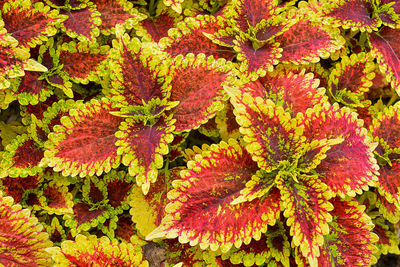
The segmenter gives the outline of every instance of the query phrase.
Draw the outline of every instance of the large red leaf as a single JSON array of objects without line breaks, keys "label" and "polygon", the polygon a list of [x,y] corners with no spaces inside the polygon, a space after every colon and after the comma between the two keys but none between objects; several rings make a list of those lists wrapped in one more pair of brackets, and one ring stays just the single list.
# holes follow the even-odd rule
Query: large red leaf
[{"label": "large red leaf", "polygon": [[373,226],[371,220],[364,212],[365,207],[360,205],[355,201],[345,201],[338,198],[331,200],[334,208],[331,212],[333,219],[329,224],[330,231],[329,234],[324,237],[325,242],[321,250],[321,254],[318,260],[319,266],[368,266],[376,262],[376,258],[372,255],[376,249],[374,245],[378,238],[371,230]]},{"label": "large red leaf", "polygon": [[124,105],[142,105],[143,101],[146,103],[155,98],[165,98],[168,94],[169,89],[167,84],[162,83],[164,77],[160,73],[161,60],[154,56],[153,58],[146,56],[149,52],[154,54],[154,51],[148,51],[143,48],[141,42],[136,38],[129,40],[125,34],[124,37],[119,38],[119,41],[114,43],[114,47],[111,53],[114,60],[111,62],[113,71],[111,75],[113,89],[110,94],[114,96],[115,102],[120,102]]},{"label": "large red leaf", "polygon": [[3,12],[1,12],[1,17],[3,20],[8,33],[18,40],[19,46],[29,48],[40,44],[49,36],[55,35],[57,31],[56,26],[58,24],[66,18],[59,15],[57,10],[50,10],[50,6],[44,6],[41,2],[33,4],[18,0],[16,1],[7,1],[3,7]]},{"label": "large red leaf", "polygon": [[356,115],[346,108],[339,109],[337,105],[330,106],[326,105],[323,106],[317,106],[312,110],[307,111],[303,120],[303,125],[305,126],[304,135],[310,140],[343,138],[342,142],[333,146],[326,152],[326,156],[314,170],[319,173],[321,181],[328,185],[328,188],[334,193],[354,195],[368,189],[368,186],[375,185],[377,171],[379,168],[373,155],[373,150],[375,146],[367,135],[366,129],[362,128],[363,122],[356,117]]},{"label": "large red leaf", "polygon": [[111,108],[111,102],[104,98],[101,101],[93,100],[87,104],[77,103],[76,109],[70,111],[70,115],[66,116],[61,119],[62,125],[54,128],[54,132],[49,135],[49,139],[45,145],[47,149],[43,163],[53,167],[57,171],[62,171],[64,175],[79,175],[82,177],[86,175],[92,175],[96,173],[99,175],[103,172],[108,172],[111,168],[119,165],[121,157],[117,155],[117,147],[114,143],[118,140],[115,136],[119,126],[123,119],[110,114]]},{"label": "large red leaf", "polygon": [[324,235],[329,234],[328,223],[333,219],[328,211],[332,210],[332,206],[328,201],[326,191],[326,187],[319,180],[314,177],[308,176],[302,176],[298,183],[292,180],[285,181],[287,178],[276,180],[277,186],[280,190],[282,195],[282,206],[285,207],[283,215],[288,218],[287,225],[290,226],[290,233],[293,237],[293,242],[295,246],[299,246],[302,253],[308,260],[312,266],[317,260],[317,258],[320,254],[320,248],[324,242]]},{"label": "large red leaf", "polygon": [[194,160],[188,162],[188,169],[181,171],[181,179],[173,182],[174,189],[168,193],[169,203],[166,207],[166,214],[160,226],[147,236],[148,239],[164,236],[168,238],[174,238],[179,236],[179,242],[184,243],[190,242],[192,246],[199,243],[203,249],[209,246],[213,251],[221,247],[222,251],[228,250],[234,245],[239,248],[244,241],[247,245],[253,237],[257,239],[267,230],[267,224],[273,225],[279,215],[279,201],[270,201],[280,199],[279,191],[273,190],[268,193],[265,199],[259,199],[236,205],[229,204],[244,186],[244,183],[256,174],[257,166],[252,160],[250,155],[235,141],[231,140],[229,144],[222,142],[218,145],[213,145],[201,153],[196,155]]},{"label": "large red leaf", "polygon": [[171,112],[175,121],[175,132],[182,132],[197,128],[223,108],[223,104],[229,96],[225,93],[224,88],[233,85],[234,74],[230,72],[231,66],[222,59],[209,63],[205,61],[204,57],[199,56],[195,58],[188,56],[181,60],[179,58],[171,63],[178,66],[172,70],[171,91],[171,95],[168,101],[179,101],[179,103]]},{"label": "large red leaf", "polygon": [[168,148],[167,144],[171,143],[173,139],[172,131],[173,127],[171,118],[160,117],[154,125],[146,125],[141,121],[136,121],[129,117],[126,122],[122,123],[117,134],[116,134],[119,140],[116,144],[119,146],[117,154],[122,156],[122,163],[127,166],[129,166],[129,172],[132,176],[136,175],[136,181],[146,195],[149,190],[150,183],[154,183],[157,178],[158,171],[163,165],[163,155],[168,154]]},{"label": "large red leaf", "polygon": [[50,241],[47,233],[43,230],[43,226],[39,223],[36,217],[31,216],[29,209],[21,209],[20,204],[13,204],[13,198],[3,196],[3,192],[0,190],[0,264],[7,266],[26,266],[31,267],[41,265],[46,265],[51,264],[50,254],[45,251],[52,246],[52,242]]},{"label": "large red leaf", "polygon": [[92,234],[91,236],[77,235],[74,240],[68,240],[61,243],[61,248],[57,247],[51,249],[52,257],[56,265],[61,266],[88,266],[92,265],[103,266],[132,266],[143,267],[148,266],[148,262],[144,259],[142,247],[138,243],[112,242],[105,236],[98,238]]},{"label": "large red leaf", "polygon": [[[337,29],[330,29],[322,26],[309,20],[301,20],[293,25],[287,30],[275,38],[275,41],[279,43],[282,50],[282,55],[279,59],[280,62],[287,63],[301,64],[318,62],[320,57],[327,58],[332,53],[342,48],[344,44],[344,40]],[[307,32],[307,34],[303,33]]]},{"label": "large red leaf", "polygon": [[387,79],[391,81],[392,86],[398,94],[400,91],[400,39],[400,29],[392,29],[388,27],[383,27],[378,34],[374,33],[370,33],[369,40],[372,50],[372,51],[377,58],[380,68],[381,72],[386,75]]}]

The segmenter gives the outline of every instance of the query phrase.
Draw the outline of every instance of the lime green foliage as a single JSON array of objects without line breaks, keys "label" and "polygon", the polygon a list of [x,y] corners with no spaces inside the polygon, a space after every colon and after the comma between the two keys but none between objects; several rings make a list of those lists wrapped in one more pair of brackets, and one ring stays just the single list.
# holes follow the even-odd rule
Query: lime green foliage
[{"label": "lime green foliage", "polygon": [[0,8],[0,265],[90,266],[371,266],[387,254],[399,254],[400,182],[400,2],[390,0],[114,0],[1,0]]}]

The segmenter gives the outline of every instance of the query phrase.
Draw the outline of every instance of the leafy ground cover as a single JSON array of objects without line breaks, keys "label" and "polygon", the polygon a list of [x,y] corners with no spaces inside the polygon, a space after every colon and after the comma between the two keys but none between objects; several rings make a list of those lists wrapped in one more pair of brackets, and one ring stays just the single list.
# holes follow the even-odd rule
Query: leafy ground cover
[{"label": "leafy ground cover", "polygon": [[400,2],[393,0],[313,0],[305,1],[257,0],[115,0],[0,0],[0,265],[9,266],[163,266],[360,266],[397,264],[399,255],[400,215],[400,13]]}]

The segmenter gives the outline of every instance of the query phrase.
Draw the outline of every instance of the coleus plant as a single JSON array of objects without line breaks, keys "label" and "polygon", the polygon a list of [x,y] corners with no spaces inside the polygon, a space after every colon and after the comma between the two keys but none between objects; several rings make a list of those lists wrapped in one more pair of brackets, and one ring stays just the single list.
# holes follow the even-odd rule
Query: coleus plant
[{"label": "coleus plant", "polygon": [[93,264],[104,266],[334,266],[372,265],[384,254],[400,254],[398,237],[400,229],[399,134],[400,50],[399,45],[400,9],[397,1],[342,0],[304,1],[254,0],[166,0],[162,1],[30,0],[0,0],[0,106],[2,110],[0,125],[0,264],[7,266],[87,266]]}]

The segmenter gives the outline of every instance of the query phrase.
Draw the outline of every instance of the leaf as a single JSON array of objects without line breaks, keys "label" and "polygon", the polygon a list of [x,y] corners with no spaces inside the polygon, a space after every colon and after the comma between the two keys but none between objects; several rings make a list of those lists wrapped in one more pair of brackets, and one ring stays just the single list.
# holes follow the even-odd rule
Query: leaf
[{"label": "leaf", "polygon": [[38,175],[34,176],[20,177],[15,178],[9,177],[5,177],[0,180],[1,184],[1,189],[5,195],[11,196],[14,200],[15,202],[19,203],[32,189],[36,189],[41,185],[43,180],[42,176]]},{"label": "leaf", "polygon": [[247,33],[253,29],[263,21],[270,20],[274,17],[278,15],[279,12],[277,8],[278,4],[278,1],[270,0],[251,0],[249,1],[239,0],[234,2],[232,9],[233,9],[232,14],[235,20],[235,24],[237,24],[240,31],[244,33]]},{"label": "leaf", "polygon": [[233,249],[226,254],[222,254],[221,259],[225,260],[229,259],[230,263],[237,265],[238,264],[242,264],[245,266],[251,266],[255,264],[259,266],[267,263],[271,265],[273,261],[280,267],[279,263],[283,266],[289,266],[289,258],[291,250],[290,244],[284,226],[282,222],[278,222],[273,226],[269,227],[266,233],[261,236],[260,240],[253,240],[247,245],[243,245],[238,249]]},{"label": "leaf", "polygon": [[100,18],[102,22],[99,28],[103,34],[111,34],[115,33],[115,26],[118,24],[122,25],[126,29],[131,29],[139,21],[145,18],[145,15],[140,13],[134,8],[132,3],[125,0],[110,1],[104,0],[91,0],[92,3],[95,4],[97,11],[101,14]]},{"label": "leaf", "polygon": [[265,75],[267,71],[273,71],[273,65],[278,64],[278,60],[282,55],[282,49],[279,48],[279,43],[272,40],[266,42],[262,47],[258,48],[254,48],[251,40],[246,37],[242,35],[236,35],[237,40],[234,40],[235,45],[234,49],[238,52],[237,60],[241,61],[240,70],[242,73],[246,73],[251,80],[255,80],[259,77]]},{"label": "leaf", "polygon": [[140,22],[135,26],[137,35],[142,37],[144,40],[152,42],[159,42],[163,38],[168,36],[168,30],[175,27],[175,21],[178,21],[178,18],[175,18],[166,12],[164,12],[154,18],[148,17]]},{"label": "leaf", "polygon": [[16,82],[15,87],[16,91],[15,93],[20,104],[25,105],[29,104],[34,105],[38,104],[39,101],[45,101],[49,96],[53,94],[52,88],[43,80],[38,78],[42,75],[39,72],[25,71],[25,76],[20,78],[16,78]]},{"label": "leaf", "polygon": [[321,255],[318,259],[318,264],[322,266],[346,266],[353,265],[368,266],[376,262],[376,258],[372,255],[376,249],[373,243],[374,243],[378,240],[378,236],[371,232],[373,225],[370,218],[364,213],[365,207],[360,205],[354,200],[346,201],[336,198],[331,200],[334,207],[333,211],[331,213],[333,220],[329,223],[330,233],[324,237],[325,242],[321,250]]},{"label": "leaf", "polygon": [[372,33],[369,36],[369,42],[371,46],[371,50],[373,54],[377,59],[381,72],[385,75],[387,80],[390,80],[393,88],[399,93],[400,83],[400,48],[399,44],[400,40],[399,35],[399,29],[392,29],[388,27],[383,27],[378,34]]},{"label": "leaf", "polygon": [[194,160],[188,162],[188,169],[181,171],[181,180],[175,180],[172,184],[174,188],[168,194],[169,202],[166,207],[166,215],[163,219],[161,225],[145,238],[150,239],[161,237],[174,238],[179,236],[179,242],[184,243],[190,242],[192,246],[199,244],[202,249],[209,247],[214,251],[220,247],[223,252],[228,251],[234,244],[238,249],[243,242],[247,245],[252,238],[258,239],[267,229],[267,224],[273,225],[279,215],[279,203],[269,199],[280,199],[279,192],[273,191],[263,199],[257,199],[253,201],[236,205],[229,204],[243,187],[245,182],[255,175],[257,168],[250,155],[235,141],[231,140],[229,144],[222,142],[218,145],[213,145],[195,156]]},{"label": "leaf", "polygon": [[148,194],[143,195],[141,188],[136,187],[132,189],[132,193],[129,197],[129,204],[131,207],[130,212],[132,221],[136,224],[136,228],[140,234],[145,237],[157,227],[160,223],[165,214],[165,207],[167,203],[167,194],[168,190],[171,186],[171,181],[180,178],[179,172],[184,168],[182,167],[178,167],[167,170],[167,173],[163,172],[160,174],[155,183],[149,190]]},{"label": "leaf", "polygon": [[313,111],[311,109],[306,112],[303,123],[305,127],[304,134],[308,140],[315,140],[343,138],[342,142],[334,145],[326,152],[326,156],[315,169],[319,176],[322,182],[327,184],[329,189],[335,194],[354,196],[356,193],[361,194],[362,190],[368,190],[368,186],[374,186],[377,179],[376,176],[379,168],[373,155],[373,151],[376,145],[372,141],[367,135],[366,129],[362,128],[363,122],[356,117],[356,115],[346,108],[339,109],[337,105],[330,106],[326,105],[323,107],[316,106]]},{"label": "leaf", "polygon": [[88,265],[111,266],[148,266],[148,262],[143,257],[143,252],[141,246],[135,243],[117,242],[111,241],[105,236],[98,238],[93,235],[87,236],[81,235],[77,235],[74,241],[70,240],[64,241],[61,244],[61,249],[57,247],[47,251],[51,252],[56,267],[57,266]]},{"label": "leaf", "polygon": [[199,15],[195,17],[187,19],[183,22],[178,23],[175,28],[168,29],[168,37],[163,38],[159,41],[159,45],[162,50],[168,53],[171,57],[175,57],[181,54],[181,55],[185,56],[190,53],[197,54],[203,53],[207,56],[212,56],[216,58],[224,58],[227,60],[231,60],[234,56],[234,52],[232,49],[215,44],[214,42],[204,35],[204,33],[211,34],[215,33],[227,26],[226,18],[222,17],[217,17],[205,15]]},{"label": "leaf", "polygon": [[154,183],[157,178],[158,171],[163,165],[163,155],[168,154],[168,144],[172,142],[173,138],[172,132],[173,130],[173,120],[170,118],[160,117],[155,123],[154,125],[146,125],[139,121],[129,118],[124,122],[121,125],[116,135],[118,139],[117,143],[118,149],[117,153],[122,156],[122,162],[125,166],[129,166],[129,174],[136,177],[136,183],[141,186],[144,194],[148,192],[150,187],[150,183]]},{"label": "leaf", "polygon": [[171,95],[168,101],[179,101],[179,104],[174,108],[171,111],[175,120],[175,132],[179,133],[193,129],[196,129],[223,108],[223,103],[227,100],[228,96],[223,89],[234,84],[234,73],[229,71],[233,68],[229,63],[222,59],[215,61],[206,61],[205,56],[190,57],[188,56],[181,60],[177,59],[172,63]]},{"label": "leaf", "polygon": [[50,10],[50,7],[40,2],[33,4],[28,1],[19,0],[15,1],[6,1],[2,8],[1,17],[3,20],[8,33],[17,40],[20,47],[29,49],[38,45],[47,40],[47,37],[55,35],[57,33],[57,29],[56,25],[61,23],[65,18],[64,16],[60,16],[57,10]]},{"label": "leaf", "polygon": [[299,246],[303,256],[307,258],[311,266],[316,266],[317,259],[320,254],[320,248],[324,243],[324,235],[329,233],[328,223],[333,219],[329,213],[333,208],[328,199],[328,195],[326,191],[326,186],[314,177],[308,176],[298,177],[298,183],[292,180],[288,181],[285,178],[276,180],[277,186],[280,189],[282,197],[282,205],[285,209],[283,214],[287,219],[287,225],[290,226],[290,235],[293,236],[293,242],[295,246]]},{"label": "leaf", "polygon": [[376,205],[379,209],[379,214],[381,214],[385,219],[394,224],[398,223],[400,219],[400,210],[394,203],[390,203],[386,198],[379,193],[376,194],[377,198]]},{"label": "leaf", "polygon": [[245,85],[239,87],[240,91],[243,93],[247,92],[255,98],[260,97],[266,100],[270,99],[278,106],[283,107],[285,111],[291,113],[293,117],[299,112],[306,112],[307,108],[312,108],[316,105],[326,102],[327,98],[324,96],[325,90],[319,87],[319,82],[314,77],[313,73],[304,74],[304,73],[295,74],[289,69],[281,68],[272,72],[268,72],[266,76],[258,78],[258,80],[243,84]]},{"label": "leaf", "polygon": [[375,76],[374,68],[375,69],[374,64],[370,58],[370,54],[366,54],[362,52],[358,54],[353,54],[349,57],[343,57],[340,63],[336,64],[329,77],[328,85],[329,90],[335,101],[351,107],[367,107],[370,105],[369,101],[366,101],[368,93],[372,84],[372,80]]},{"label": "leaf", "polygon": [[162,74],[161,63],[161,59],[154,57],[149,57],[147,53],[155,53],[144,48],[142,43],[137,38],[129,39],[128,35],[124,35],[113,43],[113,48],[111,52],[113,60],[111,64],[113,71],[111,74],[112,86],[113,88],[110,93],[116,103],[121,102],[120,106],[137,105],[141,105],[149,102],[153,99],[158,98],[162,99],[168,96],[170,89],[167,83],[163,83],[165,74]]},{"label": "leaf", "polygon": [[99,82],[101,76],[105,76],[105,64],[109,51],[109,46],[100,46],[96,44],[80,44],[72,42],[62,44],[57,52],[59,56],[54,62],[56,66],[62,66],[61,72],[65,72],[68,76],[68,78],[75,82],[86,84],[90,81]]},{"label": "leaf", "polygon": [[[42,191],[39,200],[43,210],[48,214],[54,214],[59,215],[70,214],[73,212],[72,207],[74,206],[73,195],[69,191],[68,187],[65,185],[57,185],[55,181],[52,181],[44,186],[41,190]],[[57,176],[57,174],[53,173],[51,175]]]},{"label": "leaf", "polygon": [[235,96],[231,96],[231,102],[235,108],[234,112],[237,121],[240,126],[240,132],[245,135],[244,139],[248,144],[245,149],[252,154],[253,161],[254,159],[260,168],[268,172],[272,171],[280,166],[280,162],[287,161],[291,161],[296,152],[301,145],[300,136],[302,128],[297,126],[295,120],[291,118],[290,114],[284,111],[282,107],[277,107],[270,99],[264,100],[260,97],[252,98],[249,93],[242,94],[235,92]]},{"label": "leaf", "polygon": [[46,266],[51,264],[50,256],[46,251],[46,249],[51,247],[52,243],[49,239],[48,234],[43,230],[43,226],[39,223],[37,218],[31,215],[29,209],[21,209],[21,205],[14,203],[13,197],[5,197],[2,191],[0,191],[0,245],[1,249],[0,256],[0,264],[7,266],[19,265],[28,266],[35,266],[39,265]]},{"label": "leaf", "polygon": [[[279,59],[280,62],[285,63],[301,64],[318,62],[322,58],[326,58],[334,52],[342,48],[344,44],[344,40],[337,29],[328,28],[320,25],[309,20],[300,20],[274,39],[280,46],[282,55]],[[309,34],[302,34],[306,32]]]},{"label": "leaf", "polygon": [[88,5],[81,7],[76,8],[70,12],[62,10],[60,13],[69,17],[61,24],[61,28],[68,36],[72,38],[76,38],[82,42],[94,42],[95,38],[99,36],[100,32],[99,26],[101,25],[101,14],[97,11],[96,7],[89,3]]},{"label": "leaf", "polygon": [[106,98],[99,101],[94,99],[87,104],[77,103],[76,109],[71,110],[69,116],[65,116],[61,119],[62,125],[54,128],[54,132],[49,134],[49,139],[45,144],[46,149],[45,158],[42,163],[54,167],[54,171],[62,171],[63,175],[70,175],[75,176],[79,174],[82,177],[95,174],[99,175],[104,172],[108,172],[119,165],[120,161],[120,157],[117,153],[117,147],[114,143],[118,140],[115,136],[119,126],[123,119],[110,114],[111,108],[111,104]]},{"label": "leaf", "polygon": [[321,8],[321,11],[323,15],[324,23],[330,25],[337,27],[340,26],[346,29],[359,30],[363,32],[366,31],[370,32],[373,30],[375,31],[381,24],[380,19],[376,16],[374,16],[375,10],[375,2],[368,0],[342,0],[340,1],[325,1]]},{"label": "leaf", "polygon": [[25,134],[16,136],[14,140],[6,147],[5,151],[2,155],[2,160],[0,163],[1,168],[3,172],[0,173],[0,176],[21,177],[33,176],[37,174],[44,169],[38,164],[42,159],[44,155],[43,151],[36,146],[35,142],[31,139]]},{"label": "leaf", "polygon": [[378,258],[378,260],[382,253],[383,254],[389,254],[387,253],[395,254],[399,255],[400,253],[399,245],[399,241],[398,237],[395,232],[396,232],[395,229],[394,225],[390,224],[381,217],[376,218],[378,219],[373,220],[373,222],[375,226],[373,230],[373,233],[377,235],[379,238],[376,245],[378,247],[378,251],[376,252],[374,256]]},{"label": "leaf", "polygon": [[[394,106],[385,107],[383,110],[376,114],[372,120],[372,123],[370,127],[370,132],[373,138],[379,140],[380,144],[384,149],[383,153],[390,152],[397,152],[400,148],[400,115],[399,106],[398,105]],[[380,156],[384,156],[383,154]]]}]

